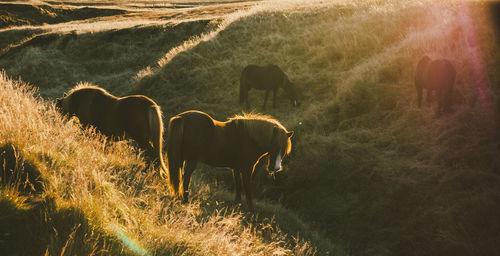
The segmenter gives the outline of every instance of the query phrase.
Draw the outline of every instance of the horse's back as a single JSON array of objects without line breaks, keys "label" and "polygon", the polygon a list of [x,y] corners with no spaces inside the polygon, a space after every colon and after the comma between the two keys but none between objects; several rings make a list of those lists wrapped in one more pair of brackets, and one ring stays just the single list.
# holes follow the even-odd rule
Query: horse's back
[{"label": "horse's back", "polygon": [[119,99],[115,108],[113,116],[117,118],[110,125],[114,126],[113,129],[118,133],[126,132],[128,136],[143,143],[151,137],[150,115],[155,113],[157,106],[152,100],[145,96],[139,95],[133,95]]},{"label": "horse's back", "polygon": [[203,112],[199,111],[191,110],[192,111],[188,111],[178,114],[177,117],[180,117],[186,123],[192,125],[198,125],[202,124],[204,126],[213,126],[213,119],[207,114]]},{"label": "horse's back", "polygon": [[282,70],[278,66],[274,65],[261,66],[253,65],[248,65],[243,69],[240,80],[241,83],[247,83],[251,87],[257,89],[269,89],[273,88],[278,87],[282,84],[284,74]]},{"label": "horse's back", "polygon": [[264,76],[269,78],[273,78],[282,76],[284,73],[277,65],[271,64],[269,65],[261,66],[255,65],[251,65],[247,66],[247,72],[253,75],[257,75]]},{"label": "horse's back", "polygon": [[117,114],[122,116],[124,119],[129,118],[144,118],[144,120],[147,120],[147,115],[143,115],[149,112],[150,109],[155,109],[156,105],[152,100],[144,96],[140,95],[134,95],[132,96],[128,96],[120,99],[117,103],[116,110]]},{"label": "horse's back", "polygon": [[208,114],[197,111],[187,111],[172,118],[170,122],[175,121],[177,124],[175,129],[182,129],[182,150],[183,158],[187,159],[200,161],[210,165],[224,167],[230,167],[228,159],[234,158],[238,151],[241,147],[235,146],[235,136],[233,127],[226,122],[222,122],[212,119]]},{"label": "horse's back", "polygon": [[214,136],[215,132],[215,128],[213,119],[207,114],[202,112],[196,111],[187,111],[177,115],[176,118],[180,118],[182,122],[183,136],[183,145],[193,153],[196,151],[197,152],[203,148],[209,147]]}]

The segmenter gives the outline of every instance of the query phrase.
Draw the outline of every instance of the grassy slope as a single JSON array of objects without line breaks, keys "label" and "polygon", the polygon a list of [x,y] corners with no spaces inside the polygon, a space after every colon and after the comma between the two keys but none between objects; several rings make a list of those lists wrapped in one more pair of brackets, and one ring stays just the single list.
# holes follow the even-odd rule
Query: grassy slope
[{"label": "grassy slope", "polygon": [[[282,7],[245,18],[231,24],[215,38],[179,55],[155,73],[139,82],[137,91],[155,97],[168,115],[192,108],[201,109],[220,119],[240,110],[237,101],[239,73],[246,64],[275,63],[282,67],[303,92],[303,105],[298,109],[292,109],[286,100],[281,101],[278,108],[266,111],[277,117],[296,133],[293,155],[289,161],[284,184],[266,195],[296,209],[329,233],[334,241],[353,254],[412,254],[488,255],[497,249],[496,240],[500,236],[494,227],[500,224],[495,220],[500,210],[494,202],[498,200],[498,147],[496,131],[495,94],[485,97],[490,105],[479,102],[469,53],[477,48],[467,45],[466,38],[470,36],[460,22],[469,10],[479,42],[478,47],[492,86],[499,81],[495,71],[498,61],[494,48],[494,32],[489,25],[484,4],[461,5],[457,4],[437,5],[410,1],[403,3],[394,2],[336,5],[315,9],[292,8],[283,12]],[[417,109],[414,104],[413,71],[416,61],[423,55],[451,58],[458,70],[455,113],[437,120],[429,108]],[[253,92],[252,102],[259,107],[262,101],[263,93]]]},{"label": "grassy slope", "polygon": [[[82,131],[77,123],[64,121],[51,104],[34,98],[30,89],[21,83],[8,79],[3,72],[0,76],[0,99],[2,103],[0,115],[0,156],[3,163],[0,193],[0,245],[1,251],[8,254],[41,255],[46,251],[51,255],[61,254],[82,255],[151,255],[236,255],[310,254],[315,250],[311,246],[282,232],[274,219],[247,216],[234,210],[234,206],[228,207],[211,194],[220,190],[206,186],[194,187],[204,195],[186,206],[172,201],[167,196],[166,183],[158,179],[154,170],[144,170],[145,164],[129,144],[108,142],[91,131]],[[288,220],[293,222],[295,217],[289,214]]]},{"label": "grassy slope", "polygon": [[124,13],[124,11],[118,10],[111,10],[92,8],[55,8],[49,5],[38,4],[32,5],[28,3],[23,3],[19,4],[13,3],[0,3],[0,29],[8,26],[31,25],[40,25],[46,23],[50,24],[82,19],[111,15],[116,15]]},{"label": "grassy slope", "polygon": [[[281,231],[273,216],[281,216],[288,223],[295,223],[299,226],[307,226],[291,212],[273,206],[259,216],[239,212],[238,206],[224,202],[230,195],[224,190],[212,187],[193,185],[194,189],[205,192],[185,206],[170,201],[166,194],[165,183],[157,179],[158,175],[152,170],[143,173],[144,163],[126,143],[107,143],[89,132],[82,133],[77,124],[64,122],[49,103],[34,99],[23,85],[9,79],[3,73],[0,79],[2,108],[0,140],[2,159],[12,164],[4,165],[1,190],[2,218],[0,222],[0,251],[8,253],[38,255],[46,251],[50,254],[61,254],[65,253],[83,255],[96,254],[113,255],[132,254],[179,255],[266,255],[311,254],[317,249],[294,234],[289,235]],[[12,68],[10,64],[20,56],[25,56],[11,71],[30,62],[33,67],[44,69],[39,73],[34,70],[24,70],[28,78],[36,78],[42,73],[47,74],[32,83],[40,84],[41,94],[58,96],[65,89],[64,85],[53,87],[53,80],[71,82],[74,74],[58,77],[53,70],[59,69],[77,71],[98,64],[98,57],[109,57],[109,52],[96,53],[93,59],[80,52],[86,52],[90,44],[109,40],[116,41],[101,51],[108,49],[119,52],[125,39],[133,43],[126,48],[149,47],[151,55],[145,56],[139,51],[132,53],[128,51],[118,54],[124,58],[109,58],[102,61],[114,64],[144,60],[148,63],[159,57],[155,55],[192,35],[200,33],[212,25],[204,21],[194,21],[180,24],[113,31],[107,33],[81,34],[66,43],[71,47],[60,47],[63,36],[45,44],[21,48],[18,55],[13,54],[2,59],[5,66]],[[35,177],[41,177],[44,188],[26,189],[24,172],[34,176],[31,183],[39,184]],[[106,69],[107,65],[88,71],[86,77]],[[154,41],[148,35],[161,33]],[[200,177],[195,179],[193,183],[204,184]],[[325,240],[325,249],[332,247]],[[29,61],[32,50],[37,52]],[[140,247],[135,246],[128,241],[135,241]],[[11,170],[21,175],[10,175]],[[46,60],[43,66],[37,60]],[[131,41],[136,37],[144,39]],[[133,75],[138,69],[129,72]]]},{"label": "grassy slope", "polygon": [[[176,10],[168,6],[156,8],[154,3],[151,10],[147,4],[144,9],[139,8],[119,9],[126,14],[121,15],[39,26],[23,26],[0,29],[0,66],[4,67],[11,75],[22,75],[23,79],[37,85],[40,89],[40,94],[45,97],[55,98],[79,82],[84,81],[98,84],[117,94],[124,93],[136,74],[146,66],[162,57],[164,53],[192,37],[215,29],[220,21],[220,17],[241,8],[252,5],[252,3],[233,3],[214,7],[201,5],[197,8],[183,9]],[[102,12],[91,8],[88,12],[94,15],[98,15]]]},{"label": "grassy slope", "polygon": [[[9,50],[9,54],[2,58],[5,66],[17,74],[24,74],[23,78],[39,86],[41,95],[55,97],[81,80],[105,85],[111,92],[122,87],[144,66],[160,58],[162,53],[192,36],[210,29],[209,20],[201,20],[176,24],[169,24],[161,26],[153,26],[92,33],[87,33],[76,35],[39,35],[35,32],[30,32],[27,38],[35,36],[42,39],[34,42],[34,47],[19,46]],[[22,51],[21,60],[16,53]],[[10,31],[10,33],[22,33],[15,31]],[[140,51],[145,48],[149,51]],[[102,46],[102,42],[108,42]],[[33,42],[32,38],[29,42]]]},{"label": "grassy slope", "polygon": [[[191,40],[169,55],[166,51],[186,38],[180,37],[159,50],[157,38],[171,39],[160,29],[157,37],[145,39],[133,36],[147,28],[139,27],[115,40],[112,31],[85,35],[69,42],[72,47],[60,50],[58,40],[44,47],[22,49],[19,54],[0,60],[9,73],[18,74],[40,86],[42,95],[55,96],[79,80],[91,81],[108,88],[117,94],[143,93],[158,101],[167,117],[187,109],[201,109],[221,120],[241,110],[237,102],[238,74],[247,63],[275,63],[282,67],[302,91],[302,106],[292,110],[288,101],[281,99],[277,108],[266,110],[295,132],[293,155],[287,160],[285,170],[274,184],[260,169],[257,179],[259,197],[268,201],[258,203],[258,219],[246,214],[220,214],[227,205],[231,213],[230,194],[211,184],[230,184],[228,172],[199,171],[195,174],[193,203],[184,207],[169,203],[162,185],[149,174],[140,174],[137,180],[128,185],[137,170],[143,164],[131,154],[118,163],[116,153],[130,150],[125,144],[113,144],[101,159],[107,168],[101,168],[84,184],[107,184],[106,188],[118,195],[113,201],[123,203],[97,210],[94,204],[81,199],[94,196],[96,201],[105,199],[101,188],[83,195],[78,191],[72,200],[56,199],[57,207],[73,207],[83,212],[95,229],[117,240],[111,224],[119,224],[149,249],[158,253],[176,251],[191,254],[215,253],[219,245],[228,255],[239,249],[243,253],[268,253],[294,249],[298,255],[312,249],[306,244],[295,245],[287,234],[303,236],[322,254],[333,251],[359,255],[490,255],[497,251],[499,200],[497,113],[497,88],[492,86],[490,95],[482,98],[475,88],[477,80],[470,56],[478,48],[491,85],[498,84],[500,77],[495,73],[498,62],[494,31],[489,25],[484,4],[457,4],[433,5],[423,1],[376,1],[348,4],[323,3],[321,7],[288,1],[236,14],[229,19],[241,16],[208,41]],[[455,112],[445,117],[435,119],[429,108],[417,109],[414,102],[413,71],[416,62],[422,54],[453,59],[458,71]],[[39,152],[60,155],[60,149],[32,151],[26,140],[20,139],[12,142],[35,161]],[[147,216],[160,216],[160,198],[170,206],[163,221],[150,220]],[[85,55],[89,42],[109,51],[105,54]],[[251,92],[251,101],[255,107],[261,105],[263,93]],[[189,24],[178,31],[185,36],[206,32],[204,23],[190,35],[181,32],[191,28]],[[472,31],[462,24],[468,10],[474,22]],[[280,204],[304,216],[309,224],[305,224],[290,211],[280,208]],[[121,63],[136,63],[135,67],[119,73]],[[336,247],[326,241],[313,230],[325,232]],[[59,194],[67,194],[65,185],[52,185]],[[92,66],[99,63],[100,56],[119,56],[104,61],[93,70]],[[144,48],[151,49],[143,61],[138,59]],[[99,245],[99,235],[89,236],[93,244]],[[479,44],[472,44],[470,31],[474,32]],[[56,167],[58,175],[64,177],[69,172]],[[79,165],[64,164],[69,171]],[[127,49],[121,43],[125,38],[130,43]],[[234,235],[246,238],[241,241],[232,239]],[[166,53],[169,58],[154,62]],[[47,66],[34,62],[45,59]],[[220,239],[210,239],[215,231]],[[110,242],[110,249],[121,247]],[[62,247],[51,246],[57,253]],[[283,230],[275,236],[273,230]],[[33,70],[24,68],[32,64]]]}]

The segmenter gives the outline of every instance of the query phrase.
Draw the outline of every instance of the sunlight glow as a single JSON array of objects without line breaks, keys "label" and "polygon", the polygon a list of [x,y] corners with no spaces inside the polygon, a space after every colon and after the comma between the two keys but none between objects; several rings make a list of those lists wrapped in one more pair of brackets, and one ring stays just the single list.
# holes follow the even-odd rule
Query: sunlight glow
[{"label": "sunlight glow", "polygon": [[490,117],[493,113],[493,107],[491,87],[490,82],[487,77],[485,65],[481,52],[480,53],[478,38],[474,30],[473,20],[470,13],[469,7],[465,4],[461,4],[460,9],[459,9],[462,14],[459,19],[460,24],[467,42],[466,47],[469,62],[472,73],[472,77],[474,78],[474,84],[479,95],[480,103],[484,113]]}]

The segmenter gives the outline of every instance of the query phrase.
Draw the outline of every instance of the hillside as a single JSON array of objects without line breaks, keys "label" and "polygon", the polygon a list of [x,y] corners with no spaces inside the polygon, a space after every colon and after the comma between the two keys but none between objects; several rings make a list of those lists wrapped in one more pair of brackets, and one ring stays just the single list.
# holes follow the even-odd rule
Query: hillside
[{"label": "hillside", "polygon": [[[281,66],[302,91],[302,106],[293,110],[286,99],[281,100],[278,108],[266,110],[296,132],[294,153],[284,174],[283,183],[264,195],[298,211],[326,232],[332,240],[352,255],[491,255],[498,249],[497,242],[500,234],[497,230],[499,209],[498,144],[498,81],[498,46],[486,4],[476,3],[433,4],[415,1],[401,2],[389,1],[385,3],[377,2],[329,5],[318,7],[291,6],[284,10],[283,6],[267,7],[264,12],[234,22],[213,39],[182,53],[152,74],[137,82],[137,92],[152,96],[173,114],[196,106],[221,119],[242,108],[237,105],[237,79],[244,65],[274,63]],[[443,118],[435,118],[432,108],[417,109],[413,82],[413,71],[417,61],[423,55],[452,59],[458,71],[453,113]],[[263,93],[254,92],[251,101],[259,112]]]},{"label": "hillside", "polygon": [[[260,217],[240,212],[239,206],[226,203],[229,194],[217,187],[206,185],[202,177],[195,178],[193,187],[200,195],[188,205],[169,199],[167,183],[160,179],[156,170],[147,169],[139,153],[125,142],[112,143],[92,130],[82,131],[78,123],[62,118],[53,105],[33,96],[33,90],[21,82],[10,80],[3,72],[0,76],[0,99],[2,103],[0,118],[0,159],[2,163],[0,198],[0,249],[8,255],[109,255],[309,255],[317,251],[306,240],[283,233],[279,226],[279,222],[295,223],[298,227],[307,227],[295,215],[277,207],[262,212]],[[278,222],[271,215],[284,216]]]},{"label": "hillside", "polygon": [[[71,254],[101,254],[272,255],[493,255],[499,250],[500,226],[499,119],[498,30],[490,14],[498,5],[487,2],[433,1],[339,1],[204,2],[183,10],[147,5],[142,16],[131,6],[119,6],[129,19],[127,24],[112,17],[99,18],[90,23],[78,21],[43,26],[13,27],[0,31],[12,41],[1,42],[0,66],[10,75],[21,77],[38,88],[36,100],[3,74],[1,82],[0,144],[6,153],[16,155],[15,169],[42,179],[43,188],[31,189],[16,183],[2,187],[2,208],[10,218],[0,223],[0,246],[13,237],[48,235],[47,240],[31,247],[38,251],[61,255],[64,250],[73,250]],[[277,108],[261,109],[264,92],[249,91],[253,111],[271,114],[294,132],[292,154],[274,180],[259,166],[255,179],[257,205],[254,213],[232,203],[230,171],[201,165],[194,175],[191,202],[184,206],[169,198],[166,186],[155,170],[143,170],[145,165],[139,153],[126,142],[112,143],[89,131],[81,132],[76,122],[62,119],[53,109],[51,101],[80,81],[97,84],[120,96],[135,93],[148,95],[161,106],[165,120],[182,111],[193,109],[202,110],[220,121],[243,110],[238,101],[239,74],[247,64],[270,64],[279,65],[299,89],[301,106],[294,109],[283,93],[279,93]],[[451,60],[457,70],[452,113],[439,117],[434,116],[435,103],[418,109],[414,84],[414,68],[423,55]],[[10,237],[5,236],[19,222],[31,223]]]}]

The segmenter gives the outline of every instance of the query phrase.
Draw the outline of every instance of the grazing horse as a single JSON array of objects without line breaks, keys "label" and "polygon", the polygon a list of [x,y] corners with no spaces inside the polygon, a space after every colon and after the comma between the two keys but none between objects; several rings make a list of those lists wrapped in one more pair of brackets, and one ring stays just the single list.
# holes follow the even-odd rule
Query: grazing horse
[{"label": "grazing horse", "polygon": [[130,138],[136,141],[142,149],[144,149],[152,160],[159,160],[161,167],[161,174],[166,173],[166,169],[162,155],[163,133],[163,122],[160,107],[152,100],[146,96],[138,95],[134,95],[120,98],[112,95],[100,87],[86,84],[82,84],[72,89],[61,98],[56,99],[56,108],[63,114],[77,117],[83,126],[92,126],[105,135],[109,136],[114,139],[121,139]]},{"label": "grazing horse", "polygon": [[[212,166],[232,168],[235,187],[235,200],[240,202],[242,183],[245,193],[248,207],[252,210],[251,180],[256,164],[263,157],[269,154],[267,170],[271,172],[281,170],[281,160],[291,152],[291,137],[294,133],[288,130],[276,120],[268,116],[252,114],[247,114],[232,117],[228,121],[222,122],[212,119],[208,114],[197,111],[187,111],[170,118],[166,140],[170,191],[174,196],[178,195],[187,203],[189,186],[191,175],[199,161]],[[181,174],[183,168],[183,176]]]},{"label": "grazing horse", "polygon": [[252,88],[266,91],[263,108],[265,109],[270,90],[273,90],[273,108],[276,108],[276,95],[279,88],[283,88],[283,89],[291,100],[294,107],[298,106],[298,104],[295,86],[288,78],[284,72],[276,65],[261,66],[253,65],[248,65],[243,70],[240,77],[240,104],[246,104],[246,109],[251,108],[248,99],[248,91]]},{"label": "grazing horse", "polygon": [[438,116],[443,112],[448,112],[450,109],[452,101],[452,91],[456,76],[456,71],[450,60],[442,59],[431,60],[429,57],[425,56],[418,62],[416,69],[415,84],[417,92],[418,104],[419,108],[421,107],[422,97],[422,92],[424,88],[427,90],[427,103],[430,103],[432,91],[435,91],[438,103],[436,114]]}]

